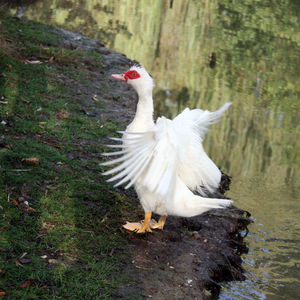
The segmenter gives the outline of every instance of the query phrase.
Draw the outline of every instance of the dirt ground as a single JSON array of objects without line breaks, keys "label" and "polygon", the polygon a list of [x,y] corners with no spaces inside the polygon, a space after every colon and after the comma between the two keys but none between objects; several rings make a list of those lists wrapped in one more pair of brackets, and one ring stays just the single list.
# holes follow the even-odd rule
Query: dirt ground
[{"label": "dirt ground", "polygon": [[247,232],[247,227],[250,223],[250,213],[234,207],[226,210],[215,209],[200,216],[190,218],[168,217],[166,225],[163,231],[157,231],[143,235],[128,233],[129,250],[133,258],[131,262],[125,264],[124,271],[132,281],[122,288],[121,293],[123,297],[131,299],[137,296],[147,299],[216,299],[220,292],[220,281],[245,280],[244,272],[241,255],[249,250],[243,240]]},{"label": "dirt ground", "polygon": [[[249,213],[234,207],[227,209],[215,209],[198,217],[186,218],[168,217],[166,225],[163,231],[156,231],[142,235],[128,232],[127,237],[129,246],[128,250],[132,260],[128,261],[128,256],[124,256],[123,267],[123,274],[129,278],[128,283],[118,291],[123,299],[138,299],[142,298],[157,299],[214,299],[218,297],[221,288],[219,283],[223,281],[244,280],[245,278],[241,255],[249,250],[243,240],[247,232],[247,227],[251,222]],[[96,50],[103,56],[105,69],[101,71],[95,71],[94,78],[95,85],[94,89],[103,104],[101,111],[94,108],[90,110],[84,96],[85,89],[90,94],[93,85],[89,83],[86,87],[81,86],[81,91],[73,90],[86,106],[85,113],[97,118],[118,120],[125,127],[133,117],[137,99],[135,92],[127,85],[122,82],[112,81],[110,74],[126,71],[132,62],[122,54],[107,49],[97,41],[85,37],[79,34],[57,29],[64,38],[63,43],[65,47],[75,48],[79,47],[85,50]],[[230,186],[230,178],[224,175],[218,195],[211,195],[221,197]],[[138,201],[133,193],[128,194],[132,206],[138,205]],[[131,212],[127,211],[123,215],[133,222]],[[108,87],[99,96],[99,85]]]}]

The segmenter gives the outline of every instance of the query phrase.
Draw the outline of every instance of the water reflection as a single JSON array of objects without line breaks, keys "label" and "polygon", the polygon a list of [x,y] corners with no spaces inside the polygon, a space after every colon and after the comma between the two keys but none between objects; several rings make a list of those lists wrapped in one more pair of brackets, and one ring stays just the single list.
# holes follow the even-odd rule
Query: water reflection
[{"label": "water reflection", "polygon": [[157,117],[162,114],[173,117],[187,106],[214,110],[227,101],[233,101],[233,106],[220,123],[213,127],[205,142],[205,149],[221,168],[233,176],[233,184],[229,195],[236,200],[237,205],[249,210],[256,219],[248,238],[250,251],[245,258],[246,267],[249,272],[246,282],[228,284],[222,295],[221,299],[296,299],[300,291],[299,272],[300,256],[298,252],[300,242],[299,163],[300,75],[299,61],[300,53],[300,1],[277,0],[245,1],[240,2],[225,0],[174,1],[171,10],[169,1],[144,1],[134,0],[122,1],[103,0],[77,1],[50,0],[39,2],[28,9],[27,17],[54,24],[98,38],[107,46],[122,52],[131,58],[140,61],[152,74],[156,81],[155,100]]}]

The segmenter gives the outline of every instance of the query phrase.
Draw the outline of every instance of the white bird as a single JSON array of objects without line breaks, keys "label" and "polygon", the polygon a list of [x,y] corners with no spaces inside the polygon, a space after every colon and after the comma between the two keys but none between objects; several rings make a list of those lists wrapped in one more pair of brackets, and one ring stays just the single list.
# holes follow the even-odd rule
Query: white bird
[{"label": "white bird", "polygon": [[[115,74],[111,77],[128,82],[136,91],[139,97],[136,114],[133,120],[127,127],[121,138],[110,138],[122,143],[118,145],[106,145],[112,148],[118,148],[122,150],[103,154],[107,156],[120,155],[120,157],[101,164],[107,166],[118,164],[114,168],[102,174],[105,175],[116,174],[107,181],[119,181],[115,186],[128,182],[126,189],[133,185],[137,193],[146,216],[142,222],[132,223],[127,222],[123,227],[129,230],[140,233],[149,232],[153,229],[163,229],[167,216],[172,215],[184,217],[191,217],[202,213],[214,208],[223,208],[231,205],[231,200],[207,198],[206,195],[217,190],[221,180],[221,172],[211,159],[207,155],[204,150],[202,144],[205,134],[209,131],[208,126],[216,122],[224,112],[232,104],[229,102],[224,104],[221,108],[214,112],[198,109],[191,110],[187,108],[172,120],[162,117],[157,119],[156,124],[153,119],[153,105],[152,92],[154,85],[153,79],[142,66],[135,65],[122,74]],[[151,220],[152,212],[162,215],[158,222]]]}]

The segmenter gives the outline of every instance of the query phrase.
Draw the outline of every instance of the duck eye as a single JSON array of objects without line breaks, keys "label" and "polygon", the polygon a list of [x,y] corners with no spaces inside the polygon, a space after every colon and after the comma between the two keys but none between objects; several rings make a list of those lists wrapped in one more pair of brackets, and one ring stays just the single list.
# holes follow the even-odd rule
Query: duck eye
[{"label": "duck eye", "polygon": [[136,77],[136,73],[134,72],[131,74],[135,77]]}]

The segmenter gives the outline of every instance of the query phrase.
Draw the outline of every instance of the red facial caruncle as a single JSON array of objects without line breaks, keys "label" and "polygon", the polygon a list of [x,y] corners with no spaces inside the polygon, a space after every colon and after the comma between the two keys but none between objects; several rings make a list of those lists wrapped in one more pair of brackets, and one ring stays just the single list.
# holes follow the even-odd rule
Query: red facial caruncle
[{"label": "red facial caruncle", "polygon": [[126,81],[129,79],[131,80],[136,79],[140,77],[140,74],[135,70],[130,70],[126,72],[124,72],[125,76],[124,77]]},{"label": "red facial caruncle", "polygon": [[140,78],[140,74],[135,70],[130,70],[126,72],[125,72],[122,74],[115,74],[111,75],[113,78],[117,79],[128,82],[128,79],[132,80],[135,79]]}]

